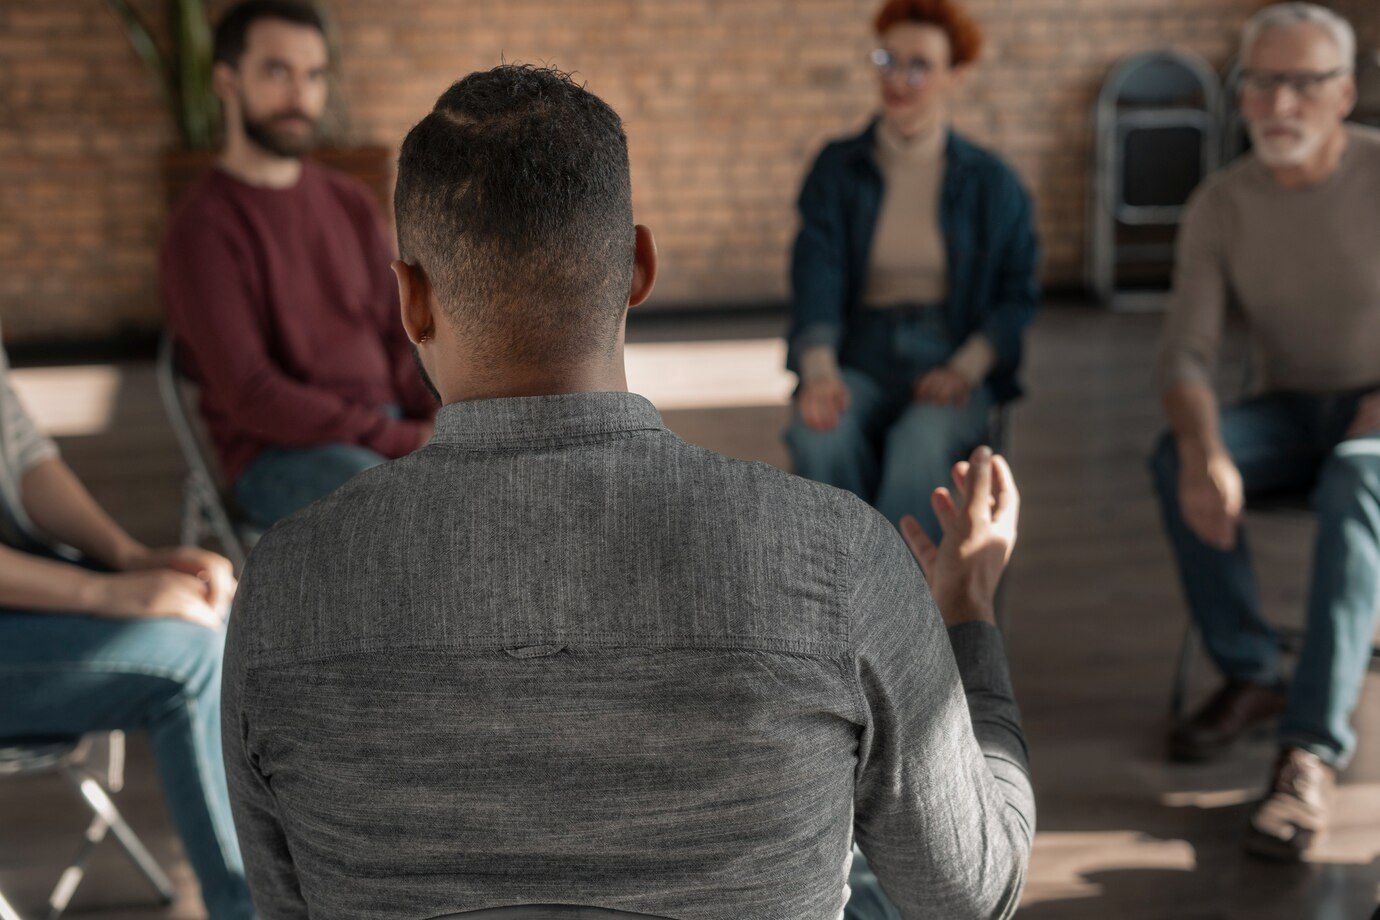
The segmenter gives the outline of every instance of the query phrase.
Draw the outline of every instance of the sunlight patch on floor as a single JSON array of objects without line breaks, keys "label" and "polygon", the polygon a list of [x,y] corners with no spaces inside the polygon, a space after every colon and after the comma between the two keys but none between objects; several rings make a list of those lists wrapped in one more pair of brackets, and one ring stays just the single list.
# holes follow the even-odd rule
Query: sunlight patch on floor
[{"label": "sunlight patch on floor", "polygon": [[1157,839],[1133,830],[1099,832],[1041,832],[1037,834],[1031,859],[1030,878],[1036,880],[1027,891],[1022,903],[1028,905],[1050,900],[1099,896],[1103,886],[1088,878],[1100,872],[1132,870],[1168,870],[1190,872],[1196,868],[1196,853],[1188,841]]}]

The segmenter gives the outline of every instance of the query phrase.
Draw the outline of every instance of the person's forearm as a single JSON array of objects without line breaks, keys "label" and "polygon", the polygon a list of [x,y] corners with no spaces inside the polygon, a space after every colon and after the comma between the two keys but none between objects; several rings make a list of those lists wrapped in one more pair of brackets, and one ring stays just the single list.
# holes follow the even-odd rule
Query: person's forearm
[{"label": "person's forearm", "polygon": [[1035,805],[1029,767],[1029,755],[1011,682],[1002,637],[997,627],[991,623],[974,621],[950,627],[948,633],[967,701],[974,732],[983,755],[1009,806],[1024,824],[1028,837],[1032,835],[1035,821]]},{"label": "person's forearm", "polygon": [[71,564],[47,559],[0,545],[0,607],[13,609],[79,613],[95,612],[99,607],[101,575]]},{"label": "person's forearm", "polygon": [[806,383],[824,379],[838,379],[841,375],[834,347],[826,343],[802,348],[799,361],[801,382]]},{"label": "person's forearm", "polygon": [[38,463],[23,474],[20,486],[24,509],[37,528],[46,535],[78,550],[87,556],[115,569],[127,568],[133,559],[147,551],[146,547],[123,530],[99,505],[65,463],[56,457]]},{"label": "person's forearm", "polygon": [[1208,386],[1195,382],[1179,382],[1171,385],[1165,389],[1162,399],[1170,427],[1181,455],[1190,454],[1194,456],[1205,458],[1223,449],[1219,425],[1219,415],[1215,395]]}]

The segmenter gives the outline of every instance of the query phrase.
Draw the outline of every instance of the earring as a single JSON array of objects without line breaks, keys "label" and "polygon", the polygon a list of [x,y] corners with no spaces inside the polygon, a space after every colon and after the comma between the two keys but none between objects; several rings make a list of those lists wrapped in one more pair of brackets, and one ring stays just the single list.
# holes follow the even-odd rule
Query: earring
[{"label": "earring", "polygon": [[432,338],[432,331],[427,331],[422,333],[418,336],[418,340],[419,344],[427,342]]}]

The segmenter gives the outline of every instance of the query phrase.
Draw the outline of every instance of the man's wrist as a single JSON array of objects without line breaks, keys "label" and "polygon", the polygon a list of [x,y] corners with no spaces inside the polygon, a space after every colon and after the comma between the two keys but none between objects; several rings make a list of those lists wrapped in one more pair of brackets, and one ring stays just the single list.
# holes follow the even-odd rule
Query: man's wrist
[{"label": "man's wrist", "polygon": [[1212,461],[1221,457],[1228,455],[1224,445],[1218,439],[1192,436],[1181,436],[1176,439],[1177,450],[1181,465],[1206,466]]},{"label": "man's wrist", "polygon": [[992,600],[959,593],[950,593],[943,595],[937,595],[935,599],[945,626],[950,627],[972,622],[982,622],[995,624],[995,606]]}]

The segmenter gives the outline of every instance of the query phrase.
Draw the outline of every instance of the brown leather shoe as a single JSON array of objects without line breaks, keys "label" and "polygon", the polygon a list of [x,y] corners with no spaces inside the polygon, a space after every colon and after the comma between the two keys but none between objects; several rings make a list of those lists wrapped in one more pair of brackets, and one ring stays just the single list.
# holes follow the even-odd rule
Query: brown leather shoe
[{"label": "brown leather shoe", "polygon": [[1228,680],[1199,711],[1174,729],[1169,736],[1169,755],[1172,760],[1187,762],[1201,762],[1223,755],[1238,741],[1253,729],[1260,727],[1282,714],[1288,699],[1281,686],[1271,687],[1243,681]]},{"label": "brown leather shoe", "polygon": [[1280,753],[1275,765],[1269,793],[1257,806],[1250,820],[1245,843],[1246,850],[1251,854],[1270,859],[1293,862],[1300,861],[1326,831],[1330,804],[1335,787],[1335,770],[1314,754],[1299,748],[1285,748]]}]

